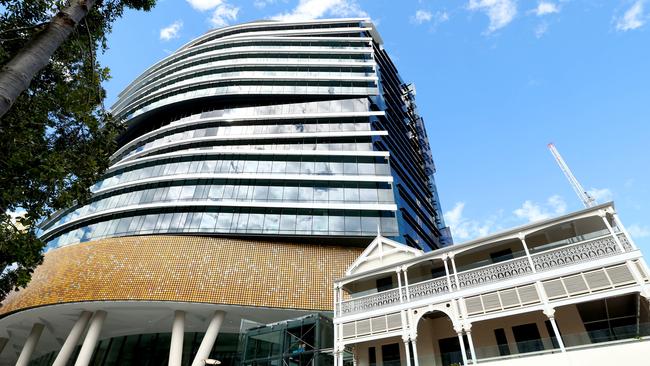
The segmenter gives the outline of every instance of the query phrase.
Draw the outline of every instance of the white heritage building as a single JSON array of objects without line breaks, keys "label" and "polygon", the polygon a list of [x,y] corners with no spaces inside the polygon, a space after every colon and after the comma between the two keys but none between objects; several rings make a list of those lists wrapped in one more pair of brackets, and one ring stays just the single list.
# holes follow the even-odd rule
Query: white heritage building
[{"label": "white heritage building", "polygon": [[556,218],[519,227],[465,243],[425,253],[379,236],[348,269],[345,276],[335,282],[335,365],[354,363],[359,366],[405,365],[409,366],[490,364],[495,365],[644,365],[650,357],[650,288],[648,267],[614,210],[613,203],[607,203]]}]

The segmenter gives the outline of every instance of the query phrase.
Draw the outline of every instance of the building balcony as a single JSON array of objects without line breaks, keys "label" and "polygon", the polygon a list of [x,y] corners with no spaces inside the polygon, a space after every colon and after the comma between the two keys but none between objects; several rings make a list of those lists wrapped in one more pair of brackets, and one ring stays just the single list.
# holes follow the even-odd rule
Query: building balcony
[{"label": "building balcony", "polygon": [[[485,285],[502,283],[507,280],[515,279],[522,283],[531,282],[543,272],[562,270],[572,272],[571,267],[601,259],[612,258],[617,263],[616,256],[636,251],[623,233],[615,234],[623,248],[619,247],[613,234],[600,231],[588,235],[571,238],[537,247],[535,252],[515,258],[494,263],[479,263],[477,267],[426,280],[403,286],[343,300],[337,310],[338,316],[343,316],[368,312],[425,300],[435,302],[437,297],[442,301],[458,292],[462,292],[464,296],[485,291]],[[607,281],[604,285],[618,286],[619,282]],[[630,278],[624,275],[622,281]],[[617,262],[625,261],[625,256]]]},{"label": "building balcony", "polygon": [[[580,360],[610,359],[617,353],[623,360],[650,337],[650,271],[610,203],[590,208],[553,219],[534,223],[468,242],[425,253],[378,236],[335,284],[335,349],[337,365],[344,365],[347,353],[357,358],[357,365],[472,365],[480,362],[510,366],[555,363],[559,365],[582,364]],[[610,351],[603,351],[605,344]]]}]

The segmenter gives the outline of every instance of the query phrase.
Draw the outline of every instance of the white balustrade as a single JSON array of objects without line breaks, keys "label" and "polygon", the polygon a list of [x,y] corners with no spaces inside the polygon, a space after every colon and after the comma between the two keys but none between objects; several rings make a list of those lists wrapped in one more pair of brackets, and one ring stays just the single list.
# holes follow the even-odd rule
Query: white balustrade
[{"label": "white balustrade", "polygon": [[521,257],[519,258],[513,259],[470,270],[462,272],[459,272],[458,277],[459,284],[461,288],[471,287],[493,282],[505,280],[510,278],[522,276],[533,272],[526,257]]},{"label": "white balustrade", "polygon": [[625,250],[625,251],[629,251],[633,250],[633,248],[627,237],[622,233],[621,233],[617,235]]},{"label": "white balustrade", "polygon": [[[558,248],[532,255],[533,262],[537,271],[544,271],[556,268],[575,264],[613,255],[620,253],[620,250],[613,237],[610,235],[603,237]],[[629,242],[622,236],[618,236],[626,250],[632,249]]]},{"label": "white balustrade", "polygon": [[[535,269],[539,272],[605,257],[620,254],[620,250],[611,234],[601,237],[547,250],[531,256]],[[534,273],[526,256],[509,260],[457,273],[460,288],[462,289],[505,280]],[[339,316],[369,311],[388,307],[400,304],[400,297],[399,288],[388,290],[343,301],[338,312]],[[409,285],[408,288],[411,300],[418,300],[423,298],[432,297],[450,292],[446,276]],[[624,234],[620,233],[618,237],[626,251],[633,250],[632,246]],[[455,283],[451,291],[457,291]],[[405,296],[403,301],[407,301]]]},{"label": "white balustrade", "polygon": [[341,304],[341,308],[338,312],[342,315],[367,311],[386,307],[398,304],[400,303],[400,294],[398,288],[388,290],[344,301]]},{"label": "white balustrade", "polygon": [[441,277],[421,282],[410,285],[409,288],[410,297],[412,300],[436,295],[449,292],[448,283],[446,277]]}]

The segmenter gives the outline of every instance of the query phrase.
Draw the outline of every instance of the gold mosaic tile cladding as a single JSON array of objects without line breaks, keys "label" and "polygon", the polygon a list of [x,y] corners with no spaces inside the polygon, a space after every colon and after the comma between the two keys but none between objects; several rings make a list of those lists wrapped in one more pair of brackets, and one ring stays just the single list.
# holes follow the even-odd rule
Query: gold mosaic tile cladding
[{"label": "gold mosaic tile cladding", "polygon": [[333,281],[343,276],[346,268],[361,254],[362,248],[272,242],[212,237],[155,235],[105,239],[56,249],[46,254],[43,264],[36,269],[27,288],[10,294],[0,308],[0,316],[30,307],[69,302],[107,300],[138,300],[183,301],[236,305],[315,310],[332,310]]}]

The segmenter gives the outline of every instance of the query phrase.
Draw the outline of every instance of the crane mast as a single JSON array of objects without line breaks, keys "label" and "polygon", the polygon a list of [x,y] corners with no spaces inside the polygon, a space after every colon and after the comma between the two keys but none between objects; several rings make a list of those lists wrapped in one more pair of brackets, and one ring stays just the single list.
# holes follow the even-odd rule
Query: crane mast
[{"label": "crane mast", "polygon": [[587,208],[595,206],[596,202],[594,198],[590,196],[588,192],[584,189],[577,179],[573,174],[566,163],[553,143],[549,143],[548,147],[551,152],[556,160],[562,171],[568,180],[574,190],[582,202]]}]

